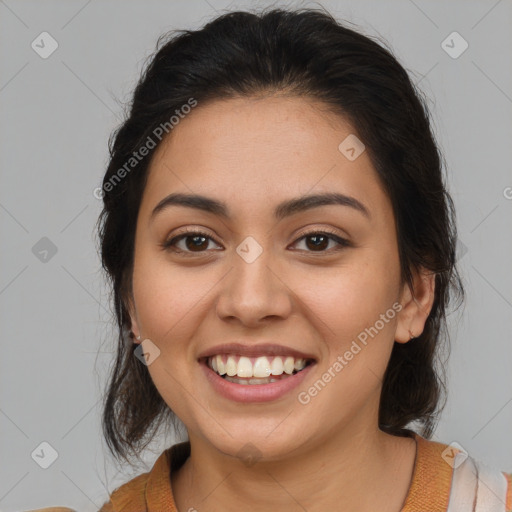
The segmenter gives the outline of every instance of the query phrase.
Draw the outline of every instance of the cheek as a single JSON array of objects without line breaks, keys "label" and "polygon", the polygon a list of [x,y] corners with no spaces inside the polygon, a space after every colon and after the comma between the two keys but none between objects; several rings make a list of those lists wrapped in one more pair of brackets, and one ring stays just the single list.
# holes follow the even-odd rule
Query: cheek
[{"label": "cheek", "polygon": [[190,365],[195,365],[190,340],[193,338],[207,306],[207,292],[212,286],[209,282],[206,274],[191,268],[179,268],[159,256],[152,255],[148,253],[139,256],[134,268],[133,289],[141,331],[144,337],[150,339],[160,350],[159,356],[148,368],[151,378],[159,392],[169,407],[180,417],[188,418],[190,405],[186,399],[190,392],[188,380]]},{"label": "cheek", "polygon": [[[293,269],[287,273],[287,281],[292,289],[299,291],[296,295],[307,307],[312,316],[310,320],[320,327],[327,338],[339,341],[341,348],[345,343],[347,338],[353,337],[376,322],[394,303],[398,295],[398,260],[391,255],[384,257],[376,251],[369,250],[359,250],[335,267],[316,268],[308,272]],[[388,321],[382,331],[390,330]]]},{"label": "cheek", "polygon": [[[379,389],[393,346],[398,304],[396,302],[398,285],[398,256],[391,251],[387,253],[369,248],[354,252],[354,257],[347,258],[342,265],[323,269],[307,274],[303,273],[290,288],[302,291],[302,300],[309,306],[303,309],[310,315],[310,321],[321,335],[325,355],[319,370],[329,383],[326,393],[322,393],[323,398],[317,401],[317,406],[328,410],[341,400],[345,405],[344,414],[353,412]],[[291,272],[290,276],[299,274]]]},{"label": "cheek", "polygon": [[[307,299],[311,314],[311,321],[322,335],[325,355],[319,369],[319,378],[311,388],[301,389],[314,405],[317,417],[331,417],[334,424],[342,418],[346,419],[356,416],[369,402],[374,407],[378,407],[379,392],[393,345],[397,311],[392,307],[395,303],[394,284],[392,271],[382,272],[377,264],[370,264],[367,259],[367,263],[349,266],[332,274],[330,279],[326,274],[323,288],[318,292],[318,284],[303,288],[306,294],[309,289],[311,296]],[[310,300],[315,290],[316,296]]]},{"label": "cheek", "polygon": [[173,264],[164,257],[155,257],[150,254],[142,254],[136,263],[134,270],[133,288],[140,326],[144,336],[154,340],[164,350],[175,350],[181,346],[178,342],[192,327],[197,320],[197,316],[201,309],[201,300],[210,287],[207,278],[207,274],[191,267],[186,269]]}]

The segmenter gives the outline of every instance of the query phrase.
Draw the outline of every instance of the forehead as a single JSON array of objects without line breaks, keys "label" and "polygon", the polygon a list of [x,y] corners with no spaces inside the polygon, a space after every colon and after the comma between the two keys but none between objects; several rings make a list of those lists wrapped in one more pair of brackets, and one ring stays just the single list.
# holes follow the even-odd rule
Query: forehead
[{"label": "forehead", "polygon": [[329,106],[315,100],[299,97],[273,97],[260,98],[240,98],[216,101],[203,105],[199,103],[189,115],[183,117],[157,149],[152,160],[142,206],[153,206],[166,195],[175,191],[213,196],[244,208],[260,209],[266,205],[280,202],[285,198],[313,192],[338,192],[356,197],[364,203],[377,206],[386,200],[367,152],[363,151],[355,160],[349,160],[339,148],[343,141],[355,136],[354,129],[345,119],[329,110]]}]

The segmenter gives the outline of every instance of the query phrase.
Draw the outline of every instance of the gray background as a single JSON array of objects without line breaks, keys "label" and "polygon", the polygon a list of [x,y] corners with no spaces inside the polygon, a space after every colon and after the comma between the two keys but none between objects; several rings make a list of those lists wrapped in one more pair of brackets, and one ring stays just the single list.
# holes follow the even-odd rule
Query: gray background
[{"label": "gray background", "polygon": [[[122,117],[122,102],[126,102],[144,64],[161,33],[174,28],[198,28],[218,13],[248,6],[249,2],[226,2],[221,0],[167,1],[24,1],[0,0],[0,50],[1,166],[0,219],[2,239],[0,274],[1,338],[2,342],[0,424],[1,433],[0,508],[3,512],[62,504],[83,511],[96,511],[116,486],[150,468],[159,453],[173,441],[172,435],[156,440],[144,457],[145,466],[117,469],[105,450],[100,429],[100,398],[113,349],[113,332],[106,287],[102,282],[93,229],[102,204],[92,193],[101,183],[107,159],[107,138]],[[450,317],[453,347],[449,367],[449,401],[433,439],[448,443],[456,441],[475,457],[499,469],[512,471],[512,228],[512,175],[511,171],[512,111],[512,1],[437,1],[404,0],[398,1],[325,1],[321,3],[339,19],[353,21],[368,35],[383,36],[429,98],[435,129],[448,166],[451,192],[456,203],[461,246],[460,263],[469,296],[465,308]],[[43,30],[49,32],[60,46],[51,56],[43,60],[30,46]],[[450,57],[440,44],[455,30],[470,44],[459,58]],[[42,469],[30,455],[46,440],[59,455],[49,469]],[[41,252],[50,242],[57,248],[56,254]],[[272,5],[311,6],[315,3],[276,3]],[[269,2],[253,2],[254,8]]]}]

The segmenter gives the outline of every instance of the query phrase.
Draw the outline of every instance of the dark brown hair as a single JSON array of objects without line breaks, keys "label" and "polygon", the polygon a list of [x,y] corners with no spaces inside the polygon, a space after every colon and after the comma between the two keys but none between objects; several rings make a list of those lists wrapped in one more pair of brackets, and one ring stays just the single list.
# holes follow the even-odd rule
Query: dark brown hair
[{"label": "dark brown hair", "polygon": [[441,154],[431,130],[429,112],[423,95],[412,83],[406,71],[384,45],[337,21],[323,9],[269,9],[259,13],[231,12],[214,19],[199,30],[182,30],[162,36],[135,89],[126,120],[118,127],[109,140],[110,160],[103,181],[103,210],[98,221],[102,264],[112,287],[118,333],[117,353],[104,402],[102,428],[112,455],[126,459],[129,452],[137,455],[146,447],[163,421],[176,419],[153,384],[146,366],[135,357],[127,301],[131,294],[136,221],[154,148],[128,172],[126,164],[155,131],[193,97],[198,106],[219,99],[279,93],[322,100],[329,110],[347,119],[363,143],[392,203],[397,229],[402,282],[412,284],[412,270],[424,268],[435,273],[435,299],[422,335],[404,344],[395,343],[384,378],[379,413],[379,428],[394,435],[411,435],[406,425],[416,421],[422,436],[431,437],[437,416],[444,406],[440,401],[446,390],[444,365],[439,356],[449,345],[445,311],[455,293],[463,301],[464,289],[456,267],[456,229],[454,205],[444,185]]}]

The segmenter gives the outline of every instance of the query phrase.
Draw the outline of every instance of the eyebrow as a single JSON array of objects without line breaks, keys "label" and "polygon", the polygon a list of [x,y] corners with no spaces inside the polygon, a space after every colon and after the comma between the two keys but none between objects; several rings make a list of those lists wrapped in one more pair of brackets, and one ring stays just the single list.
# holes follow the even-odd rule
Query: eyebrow
[{"label": "eyebrow", "polygon": [[[284,201],[277,206],[274,211],[274,216],[277,220],[281,220],[292,215],[314,208],[327,205],[339,205],[349,207],[359,212],[369,219],[371,218],[368,208],[355,198],[350,196],[338,193],[323,193],[304,196]],[[159,213],[172,206],[182,206],[201,210],[229,220],[231,215],[227,206],[225,203],[205,196],[194,194],[173,193],[167,196],[160,201],[153,210],[150,217],[150,221]]]}]

